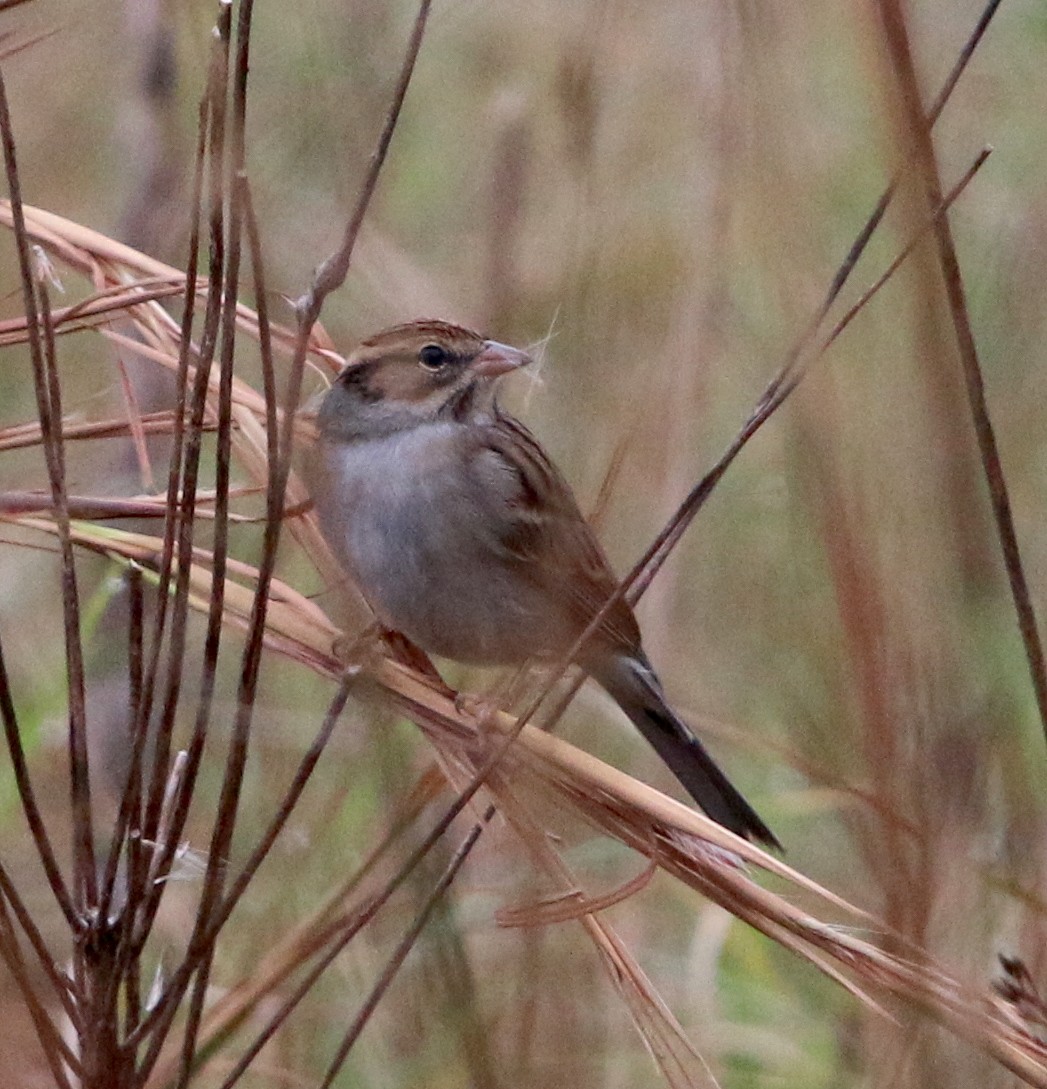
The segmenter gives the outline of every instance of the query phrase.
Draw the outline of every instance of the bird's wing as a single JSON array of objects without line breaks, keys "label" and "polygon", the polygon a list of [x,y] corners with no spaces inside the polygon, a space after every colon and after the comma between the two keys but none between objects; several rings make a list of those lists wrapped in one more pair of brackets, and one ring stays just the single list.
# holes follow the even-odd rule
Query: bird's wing
[{"label": "bird's wing", "polygon": [[[484,523],[491,532],[491,546],[523,577],[537,583],[567,606],[579,634],[612,594],[618,584],[602,548],[579,510],[571,489],[528,430],[517,420],[499,413],[492,422],[476,432],[477,446],[473,453],[472,469],[480,477],[477,492],[485,497]],[[640,647],[639,631],[630,606],[622,600],[612,608],[601,626],[602,639],[626,647]]]}]

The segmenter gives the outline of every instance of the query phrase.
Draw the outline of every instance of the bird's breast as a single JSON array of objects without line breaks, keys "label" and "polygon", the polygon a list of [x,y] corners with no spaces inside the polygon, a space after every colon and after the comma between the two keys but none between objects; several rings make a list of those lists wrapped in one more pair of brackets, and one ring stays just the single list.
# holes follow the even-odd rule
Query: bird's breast
[{"label": "bird's breast", "polygon": [[322,480],[314,499],[325,537],[382,622],[403,633],[430,653],[463,661],[494,663],[518,661],[534,648],[520,649],[520,632],[535,633],[542,622],[540,603],[532,600],[490,545],[490,532],[485,532],[483,506],[470,489],[476,486],[460,464],[461,444],[456,441],[455,424],[435,424],[394,435],[350,443],[326,443],[321,449]]}]

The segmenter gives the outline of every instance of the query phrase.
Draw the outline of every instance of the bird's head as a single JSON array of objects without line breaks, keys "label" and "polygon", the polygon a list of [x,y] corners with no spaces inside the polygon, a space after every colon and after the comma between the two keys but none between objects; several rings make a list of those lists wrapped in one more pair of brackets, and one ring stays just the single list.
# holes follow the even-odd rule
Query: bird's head
[{"label": "bird's head", "polygon": [[324,398],[317,418],[322,436],[350,440],[384,435],[440,420],[470,420],[492,409],[496,379],[531,362],[526,352],[486,339],[465,327],[426,319],[396,326],[366,339],[350,356],[346,365]]}]

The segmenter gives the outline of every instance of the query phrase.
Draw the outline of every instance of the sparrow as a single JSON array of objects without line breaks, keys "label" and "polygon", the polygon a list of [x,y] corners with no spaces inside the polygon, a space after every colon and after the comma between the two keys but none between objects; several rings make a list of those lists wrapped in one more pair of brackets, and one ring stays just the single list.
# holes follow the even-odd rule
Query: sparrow
[{"label": "sparrow", "polygon": [[[430,654],[466,663],[505,665],[564,654],[614,593],[617,583],[608,560],[580,510],[568,484],[528,430],[496,404],[498,379],[530,363],[528,354],[452,323],[424,319],[392,327],[362,342],[324,396],[319,409],[311,491],[321,530],[330,548],[382,623]],[[661,685],[643,651],[639,627],[629,604],[621,599],[607,612],[576,663],[616,701],[701,808],[715,821],[743,837],[779,848],[774,835],[723,773],[690,728],[669,706]]]}]

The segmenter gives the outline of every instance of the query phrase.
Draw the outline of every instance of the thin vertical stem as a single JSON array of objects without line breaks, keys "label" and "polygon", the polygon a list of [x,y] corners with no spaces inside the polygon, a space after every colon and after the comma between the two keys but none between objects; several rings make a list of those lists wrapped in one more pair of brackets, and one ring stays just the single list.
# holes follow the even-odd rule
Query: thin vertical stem
[{"label": "thin vertical stem", "polygon": [[146,722],[140,714],[142,694],[143,666],[143,606],[141,569],[133,563],[127,570],[126,582],[130,605],[129,614],[128,661],[129,697],[128,701],[130,745],[127,774],[107,859],[98,910],[99,926],[108,925],[108,915],[114,892],[128,826],[139,824],[138,810],[141,802],[142,770],[142,758],[147,733]]},{"label": "thin vertical stem", "polygon": [[[188,616],[188,592],[193,559],[193,531],[210,371],[218,342],[222,308],[221,283],[225,249],[222,182],[225,139],[225,93],[229,38],[218,35],[215,40],[206,99],[206,115],[210,150],[209,177],[209,287],[202,335],[195,362],[196,372],[191,397],[180,488],[178,494],[177,573],[171,632],[167,657],[167,685],[160,726],[156,736],[152,778],[144,821],[144,836],[158,843],[158,827],[168,779],[171,731],[183,674]],[[168,870],[186,817],[209,724],[216,668],[220,616],[211,605],[195,716],[183,781],[184,789],[171,816],[173,833],[150,863],[150,869],[157,863],[161,877]],[[160,880],[146,889],[131,949],[140,950],[155,917],[164,885]],[[229,19],[228,4],[220,5],[219,24]]]},{"label": "thin vertical stem", "polygon": [[0,129],[27,324],[28,339],[44,448],[58,532],[62,571],[63,617],[68,678],[69,714],[70,788],[74,828],[74,896],[81,908],[95,901],[97,892],[94,858],[86,733],[83,663],[79,629],[79,602],[70,535],[61,434],[61,407],[54,358],[53,330],[48,322],[42,322],[38,303],[47,308],[46,290],[41,282],[38,296],[25,223],[15,149],[5,83],[0,72]]},{"label": "thin vertical stem", "polygon": [[6,900],[14,914],[15,920],[22,929],[52,987],[64,1013],[75,1027],[79,1027],[79,1011],[73,995],[71,981],[58,967],[31,914],[18,892],[6,868],[0,862],[0,897]]},{"label": "thin vertical stem", "polygon": [[[218,440],[211,595],[206,647],[216,656],[223,623],[227,552],[232,424],[232,388],[243,221],[243,187],[215,171],[212,198],[219,206],[226,192],[230,190],[223,272],[221,343],[219,353]],[[224,779],[213,827],[194,931],[198,935],[205,927],[223,889],[225,864],[234,829],[247,754],[249,717],[240,698],[230,738]],[[250,22],[253,6],[252,0],[241,0],[237,32],[237,47],[232,70],[233,94],[229,135],[232,175],[234,179],[244,172],[244,132]],[[193,987],[183,1039],[182,1064],[176,1087],[183,1089],[189,1082],[209,975],[212,947],[201,959]],[[231,30],[231,9],[228,5],[220,12],[218,30],[226,51],[226,74]]]},{"label": "thin vertical stem", "polygon": [[9,682],[2,645],[0,641],[0,714],[22,809],[28,823],[35,847],[53,894],[74,934],[82,928],[83,923],[73,904],[61,872],[35,796],[21,739],[21,735]]},{"label": "thin vertical stem", "polygon": [[0,896],[0,957],[6,965],[21,993],[49,1067],[57,1085],[63,1089],[71,1089],[64,1067],[67,1066],[76,1075],[81,1074],[78,1059],[62,1038],[36,993],[30,980],[13,931],[4,898]]},{"label": "thin vertical stem", "polygon": [[471,829],[451,859],[437,883],[430,892],[409,928],[391,955],[376,984],[347,1030],[321,1084],[321,1089],[329,1089],[353,1047],[428,921],[437,905],[457,875],[483,830],[483,823],[478,822]]},{"label": "thin vertical stem", "polygon": [[[1021,557],[1011,503],[986,396],[977,347],[969,317],[963,280],[948,216],[935,218],[934,236],[950,314],[961,363],[968,402],[1003,559],[1044,736],[1047,742],[1047,665],[1032,600]],[[900,88],[908,135],[930,206],[937,207],[942,203],[942,188],[928,119],[924,116],[904,11],[897,0],[879,0],[878,5],[887,46]]]},{"label": "thin vertical stem", "polygon": [[48,403],[49,420],[44,430],[45,448],[48,441],[52,446],[52,493],[62,561],[61,573],[66,663],[68,672],[70,781],[72,810],[74,817],[74,856],[77,861],[77,883],[81,887],[84,905],[90,909],[98,901],[86,723],[86,690],[82,642],[80,632],[80,605],[70,528],[70,519],[65,479],[65,456],[62,432],[62,407],[56,348],[46,273],[41,269],[37,289],[43,338],[46,392],[42,400],[38,395],[38,404]]}]

